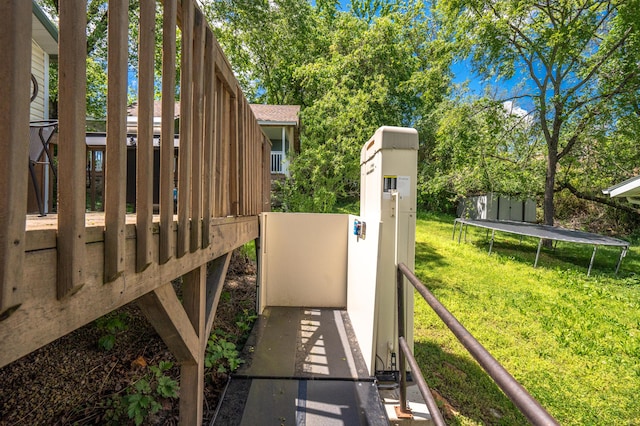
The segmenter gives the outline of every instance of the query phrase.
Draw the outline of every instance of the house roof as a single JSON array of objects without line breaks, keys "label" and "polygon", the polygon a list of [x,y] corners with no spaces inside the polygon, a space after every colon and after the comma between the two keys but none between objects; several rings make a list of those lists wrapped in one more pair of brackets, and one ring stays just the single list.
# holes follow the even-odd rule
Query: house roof
[{"label": "house roof", "polygon": [[34,0],[32,0],[32,38],[45,52],[51,56],[56,56],[58,53],[58,30],[55,25],[38,5]]},{"label": "house roof", "polygon": [[[154,100],[154,106],[153,117],[161,118],[162,114],[162,100]],[[128,107],[127,111],[127,115],[131,117],[138,117],[138,105],[136,101],[130,106]],[[174,118],[180,117],[180,102],[176,100],[174,107]]]},{"label": "house roof", "polygon": [[250,106],[260,125],[261,124],[271,124],[292,125],[299,126],[299,119],[300,105],[275,105],[251,104]]},{"label": "house roof", "polygon": [[636,176],[608,188],[602,190],[603,194],[608,195],[612,197],[626,197],[629,201],[634,202],[640,202],[637,197],[640,197],[640,176]]}]

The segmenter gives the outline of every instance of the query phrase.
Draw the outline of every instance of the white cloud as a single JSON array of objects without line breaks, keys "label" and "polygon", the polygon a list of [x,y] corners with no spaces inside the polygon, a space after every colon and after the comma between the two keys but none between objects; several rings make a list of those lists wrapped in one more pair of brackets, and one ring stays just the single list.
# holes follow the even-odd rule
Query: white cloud
[{"label": "white cloud", "polygon": [[513,115],[520,117],[524,117],[528,115],[530,113],[529,112],[522,108],[518,106],[512,101],[509,100],[502,103],[505,110],[508,114]]}]

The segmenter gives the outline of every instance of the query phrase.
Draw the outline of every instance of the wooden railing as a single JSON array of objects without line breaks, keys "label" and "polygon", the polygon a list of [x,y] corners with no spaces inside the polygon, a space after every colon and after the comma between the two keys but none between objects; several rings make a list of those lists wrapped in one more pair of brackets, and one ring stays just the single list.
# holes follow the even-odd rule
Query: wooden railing
[{"label": "wooden railing", "polygon": [[[86,152],[85,133],[86,65],[86,0],[61,0],[59,4],[59,106],[57,214],[42,218],[27,215],[31,1],[10,0],[0,3],[0,15],[7,19],[0,29],[0,148],[0,367],[74,329],[136,298],[153,324],[183,365],[181,399],[195,399],[196,414],[181,414],[181,422],[195,424],[202,411],[201,390],[202,353],[232,249],[257,237],[257,215],[269,206],[270,145],[259,126],[211,29],[193,0],[172,0],[140,2],[137,151],[135,216],[126,214],[126,137],[128,33],[128,0],[109,0],[108,43],[107,142],[105,168],[104,214],[86,213]],[[159,171],[153,170],[153,125],[155,28],[156,10],[162,10],[162,122]],[[179,149],[177,215],[174,215],[174,108],[176,100],[176,28],[181,29]],[[153,173],[160,175],[159,216],[153,216]],[[183,275],[183,304],[175,297],[169,281]],[[206,281],[206,263],[216,260],[215,283]]]}]

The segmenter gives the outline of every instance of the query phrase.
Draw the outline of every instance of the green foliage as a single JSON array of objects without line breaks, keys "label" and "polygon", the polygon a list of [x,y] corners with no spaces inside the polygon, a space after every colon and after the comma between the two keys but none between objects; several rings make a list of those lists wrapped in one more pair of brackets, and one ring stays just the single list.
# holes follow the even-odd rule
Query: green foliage
[{"label": "green foliage", "polygon": [[242,336],[248,335],[251,330],[253,324],[257,318],[256,313],[252,310],[247,309],[243,309],[241,313],[238,313],[235,323]]},{"label": "green foliage", "polygon": [[[277,0],[273,1],[261,0],[223,0],[203,2],[202,9],[213,28],[219,41],[231,63],[246,96],[253,102],[279,104],[300,104],[300,87],[291,77],[293,70],[310,57],[316,57],[324,42],[325,37],[309,2],[305,0]],[[329,2],[322,2],[324,8],[330,8]]]},{"label": "green foliage", "polygon": [[593,141],[601,136],[609,137],[616,134],[626,119],[639,123],[637,94],[640,90],[640,71],[637,66],[637,59],[640,55],[640,8],[637,0],[629,3],[601,0],[586,3],[573,0],[543,3],[531,1],[515,2],[508,0],[459,0],[437,2],[436,14],[442,21],[441,39],[451,43],[460,58],[471,58],[476,72],[486,79],[519,79],[521,84],[509,94],[509,99],[529,99],[537,130],[537,143],[545,147],[546,171],[544,185],[538,184],[539,192],[545,192],[545,223],[552,224],[554,216],[554,193],[562,184],[556,186],[558,172],[561,179],[572,179],[569,168],[581,175],[592,172],[579,159],[586,150],[605,156],[603,151],[595,151]]},{"label": "green foliage", "polygon": [[306,0],[234,1],[205,2],[204,9],[211,21],[222,23],[214,28],[249,98],[256,102],[301,104],[301,154],[291,159],[291,178],[283,183],[281,208],[286,211],[332,211],[336,203],[356,198],[359,190],[359,156],[361,146],[383,125],[418,126],[445,94],[449,77],[447,56],[442,54],[442,47],[432,43],[435,33],[427,6],[419,1],[352,1],[350,12],[340,12],[336,1],[321,1],[312,6]]},{"label": "green foliage", "polygon": [[115,311],[96,320],[95,324],[97,329],[102,332],[102,336],[99,338],[98,345],[102,350],[109,351],[114,347],[116,340],[116,335],[128,329],[128,315],[123,312],[115,312]]},{"label": "green foliage", "polygon": [[[214,374],[219,373],[231,373],[238,369],[245,361],[241,357],[237,346],[242,346],[248,337],[257,316],[254,310],[246,308],[237,314],[235,320],[236,330],[233,334],[217,329],[210,335],[205,353],[205,367]],[[222,296],[224,299],[225,293],[230,297],[229,292],[223,292]]]},{"label": "green foliage", "polygon": [[240,358],[240,355],[237,349],[235,343],[230,342],[220,331],[215,331],[209,338],[205,355],[205,367],[221,373],[232,372],[236,370],[245,361]]},{"label": "green foliage", "polygon": [[507,109],[502,103],[483,98],[476,99],[458,98],[442,102],[434,114],[436,122],[434,142],[423,149],[424,160],[421,164],[419,172],[421,180],[419,186],[420,195],[423,203],[444,198],[450,201],[472,194],[492,192],[518,196],[534,197],[543,184],[545,173],[543,157],[544,148],[535,135],[536,129],[532,122],[531,117],[523,114],[518,115]]},{"label": "green foliage", "polygon": [[[87,117],[102,119],[106,117],[107,71],[107,49],[108,9],[106,0],[88,0],[87,5],[87,46],[86,81],[87,85],[86,108]],[[139,0],[131,0],[129,4],[129,41],[128,68],[137,73],[138,49],[137,43],[139,30]],[[156,19],[155,72],[158,82],[161,76],[162,46],[162,5],[156,4]],[[52,115],[57,117],[58,89],[58,65],[55,61],[50,64],[50,100],[52,104]],[[59,0],[36,0],[39,4],[54,21],[58,21],[59,11]],[[129,92],[129,103],[136,101],[137,93]],[[178,42],[178,62],[179,64],[180,46]]]},{"label": "green foliage", "polygon": [[[468,242],[459,244],[451,238],[453,216],[420,215],[417,222],[416,257],[416,273],[429,289],[522,385],[563,425],[606,424],[634,424],[640,413],[636,395],[640,361],[640,312],[637,307],[640,296],[640,251],[635,246],[624,260],[619,276],[614,273],[619,250],[599,248],[591,278],[585,275],[592,251],[591,247],[561,242],[554,251],[542,250],[538,268],[532,267],[538,241],[525,239],[522,244],[517,236],[497,235],[492,254],[488,256],[485,230],[469,228]],[[455,412],[449,410],[451,424],[523,424],[527,422],[509,400],[498,389],[420,297],[415,298],[415,354],[430,386],[446,399]]]},{"label": "green foliage", "polygon": [[239,253],[246,259],[251,261],[256,262],[256,254],[255,241],[250,241],[242,246],[238,249]]},{"label": "green foliage", "polygon": [[331,33],[332,44],[327,54],[297,69],[293,77],[299,80],[304,92],[308,97],[307,106],[300,115],[305,127],[302,136],[302,152],[291,164],[291,178],[285,185],[286,210],[330,212],[340,200],[356,199],[359,193],[359,160],[361,147],[374,133],[382,125],[410,126],[419,124],[419,119],[434,107],[444,93],[444,82],[447,78],[441,63],[426,59],[432,47],[423,41],[428,28],[424,9],[415,6],[402,11],[389,12],[372,20],[370,24],[364,19],[348,14],[340,14],[332,24]]},{"label": "green foliage", "polygon": [[149,372],[127,388],[125,395],[116,394],[107,400],[106,405],[107,410],[105,416],[110,424],[121,424],[121,420],[125,415],[134,421],[136,425],[142,424],[150,415],[158,412],[163,407],[157,399],[166,398],[177,399],[179,387],[177,382],[168,375],[168,371],[173,367],[173,363],[166,361],[161,361],[158,365],[149,367]]}]

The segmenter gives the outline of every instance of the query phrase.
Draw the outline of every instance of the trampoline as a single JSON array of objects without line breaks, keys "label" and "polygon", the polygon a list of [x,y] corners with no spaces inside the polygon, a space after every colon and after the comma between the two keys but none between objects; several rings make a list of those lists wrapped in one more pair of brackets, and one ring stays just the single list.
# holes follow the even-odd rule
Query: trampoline
[{"label": "trampoline", "polygon": [[498,231],[525,236],[539,238],[534,267],[537,267],[538,262],[543,240],[550,240],[593,245],[594,249],[589,264],[587,276],[589,276],[593,265],[598,246],[612,246],[621,248],[621,252],[616,268],[616,274],[618,273],[622,260],[626,255],[629,248],[629,243],[619,239],[591,233],[550,226],[520,222],[485,220],[456,218],[454,222],[452,239],[455,239],[456,229],[459,223],[459,228],[458,243],[460,243],[464,227],[465,240],[468,225],[487,229],[492,231],[489,248],[489,254],[491,254],[494,240],[495,232]]}]

